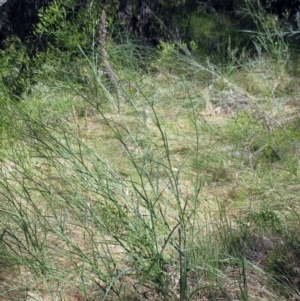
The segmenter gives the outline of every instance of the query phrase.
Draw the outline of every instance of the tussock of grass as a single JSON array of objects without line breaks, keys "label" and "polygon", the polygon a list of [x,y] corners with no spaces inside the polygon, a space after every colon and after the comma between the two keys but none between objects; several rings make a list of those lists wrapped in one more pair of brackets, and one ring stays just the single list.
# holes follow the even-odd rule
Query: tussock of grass
[{"label": "tussock of grass", "polygon": [[[299,212],[298,203],[299,182],[298,175],[299,141],[297,117],[291,120],[289,108],[284,111],[286,84],[280,81],[280,89],[275,83],[288,76],[281,70],[267,74],[273,67],[269,60],[253,62],[253,67],[235,71],[226,77],[214,67],[201,65],[188,56],[184,57],[165,45],[160,56],[152,64],[156,71],[130,77],[131,65],[120,69],[120,86],[115,90],[106,89],[105,80],[95,72],[96,68],[88,61],[91,90],[70,84],[68,90],[60,89],[44,96],[41,89],[33,93],[31,103],[26,100],[18,104],[15,116],[18,127],[13,144],[2,149],[0,190],[1,240],[0,269],[8,272],[0,278],[0,295],[7,299],[50,300],[274,300],[299,299],[298,288],[298,239],[294,234]],[[267,64],[256,73],[256,64]],[[10,284],[8,280],[16,274],[16,283]],[[193,78],[198,72],[206,75]]]}]

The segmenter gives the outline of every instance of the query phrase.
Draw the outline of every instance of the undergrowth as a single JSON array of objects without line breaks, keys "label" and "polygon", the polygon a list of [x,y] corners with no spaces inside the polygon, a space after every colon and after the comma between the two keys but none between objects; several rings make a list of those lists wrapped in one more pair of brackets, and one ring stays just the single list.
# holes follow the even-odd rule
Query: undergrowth
[{"label": "undergrowth", "polygon": [[24,95],[16,102],[3,83],[1,95],[1,109],[0,230],[0,297],[5,300],[299,300],[299,203],[299,105],[294,100],[298,88],[290,85],[293,78],[289,73],[285,47],[270,43],[270,26],[262,30],[259,25],[258,39],[266,57],[259,50],[255,58],[245,59],[242,66],[225,68],[195,59],[183,43],[161,43],[154,56],[147,46],[115,45],[110,41],[107,47],[117,82],[112,86],[101,64],[101,56],[97,49],[79,51],[78,63],[64,67],[60,62],[57,69],[46,63],[42,66],[49,72],[43,77],[40,69],[35,72],[41,80],[30,88],[31,94]]}]

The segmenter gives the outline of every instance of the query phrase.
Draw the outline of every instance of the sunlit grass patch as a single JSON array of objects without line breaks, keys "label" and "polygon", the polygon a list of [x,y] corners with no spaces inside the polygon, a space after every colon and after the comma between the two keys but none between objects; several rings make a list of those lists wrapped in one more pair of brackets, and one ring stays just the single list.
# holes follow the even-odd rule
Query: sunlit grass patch
[{"label": "sunlit grass patch", "polygon": [[[20,102],[16,113],[18,132],[15,143],[4,151],[1,163],[1,216],[2,242],[5,247],[4,258],[12,253],[21,275],[30,275],[28,294],[34,299],[50,297],[63,299],[136,300],[177,300],[184,295],[185,300],[213,299],[218,300],[255,300],[260,297],[270,300],[278,300],[287,294],[298,295],[278,276],[282,262],[286,264],[285,276],[293,283],[295,271],[290,268],[292,263],[298,264],[295,258],[297,241],[290,233],[291,226],[298,223],[298,175],[299,143],[297,122],[291,122],[276,106],[276,95],[265,94],[263,100],[254,96],[242,85],[230,81],[234,75],[227,77],[209,65],[203,66],[178,54],[180,69],[183,62],[196,73],[204,70],[212,77],[185,77],[175,70],[153,70],[139,79],[137,73],[130,77],[130,69],[120,69],[120,85],[110,91],[96,74],[91,93],[73,87],[70,93],[59,91],[52,94],[62,103],[54,103],[39,93],[32,103]],[[281,256],[286,252],[292,252],[285,261]],[[136,89],[131,93],[127,92],[129,84]],[[282,290],[276,287],[281,280]],[[274,246],[283,240],[281,247]]]}]

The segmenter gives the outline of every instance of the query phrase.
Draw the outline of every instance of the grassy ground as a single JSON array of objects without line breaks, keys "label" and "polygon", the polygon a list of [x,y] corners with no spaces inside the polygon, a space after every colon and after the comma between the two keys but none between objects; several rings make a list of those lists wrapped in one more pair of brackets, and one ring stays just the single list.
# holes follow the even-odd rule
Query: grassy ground
[{"label": "grassy ground", "polygon": [[16,105],[5,102],[6,110],[3,117],[1,159],[1,211],[0,295],[2,300],[199,300],[300,300],[299,223],[299,114],[297,78],[290,74],[287,66],[262,57],[250,60],[241,68],[225,72],[209,64],[204,65],[176,52],[166,53],[166,47],[150,64],[147,72],[137,68],[115,68],[120,84],[111,88],[107,85],[105,76],[98,74],[97,68],[88,62],[84,71],[85,84],[80,86],[71,83],[41,84],[34,86],[32,94]]}]

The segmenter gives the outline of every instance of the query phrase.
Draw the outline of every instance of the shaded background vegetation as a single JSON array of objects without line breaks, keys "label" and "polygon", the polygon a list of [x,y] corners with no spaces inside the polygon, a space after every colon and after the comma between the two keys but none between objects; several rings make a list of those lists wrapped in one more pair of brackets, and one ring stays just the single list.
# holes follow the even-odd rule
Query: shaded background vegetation
[{"label": "shaded background vegetation", "polygon": [[[213,57],[224,64],[232,59],[233,53],[245,51],[250,55],[253,44],[250,36],[242,31],[255,29],[257,25],[249,14],[245,13],[246,1],[242,0],[220,1],[212,0],[208,1],[192,0],[187,1],[177,0],[169,1],[155,0],[128,0],[124,1],[112,0],[101,1],[81,0],[56,1],[46,0],[29,0],[23,1],[9,0],[0,7],[0,45],[2,50],[6,51],[2,72],[5,85],[9,87],[14,95],[19,96],[24,92],[29,92],[28,83],[35,82],[33,68],[40,68],[41,64],[53,54],[57,57],[57,51],[61,52],[63,56],[74,57],[79,51],[78,44],[81,48],[86,49],[98,43],[97,34],[97,28],[103,8],[108,16],[107,31],[117,42],[125,33],[139,39],[142,43],[158,46],[160,41],[170,41],[177,40],[187,44],[190,50],[197,50],[199,55],[204,57],[213,53]],[[296,15],[299,10],[299,1],[274,1],[264,0],[261,4],[266,13],[277,17],[276,22],[283,23],[288,32],[292,32],[297,25]],[[253,1],[253,10],[260,9]]]},{"label": "shaded background vegetation", "polygon": [[[203,15],[211,13],[213,11],[225,15],[233,22],[239,24],[245,24],[243,13],[245,6],[245,0],[218,1],[214,0],[206,1],[200,0],[196,1],[192,0],[186,1],[179,0],[167,1],[157,0],[153,1],[147,0],[127,0],[123,1],[113,0],[98,1],[84,0],[70,0],[66,1],[40,0],[36,1],[30,0],[23,1],[9,0],[1,6],[0,16],[1,18],[1,26],[0,39],[2,48],[5,48],[5,40],[12,36],[16,36],[24,43],[34,43],[42,45],[48,41],[44,36],[35,32],[35,26],[41,21],[39,11],[44,11],[51,5],[55,5],[65,12],[67,20],[71,23],[92,21],[85,18],[87,16],[81,11],[86,10],[92,10],[95,18],[93,21],[98,20],[104,7],[113,22],[122,21],[121,25],[118,29],[122,28],[134,35],[146,41],[156,41],[162,38],[169,38],[174,39],[173,35],[183,40],[187,39],[189,36],[188,26],[191,20],[192,15]],[[276,1],[265,0],[260,2],[267,12],[276,15],[280,18],[284,18],[289,24],[295,22],[295,15],[300,9],[299,1],[295,0],[291,1],[276,0]]]}]

